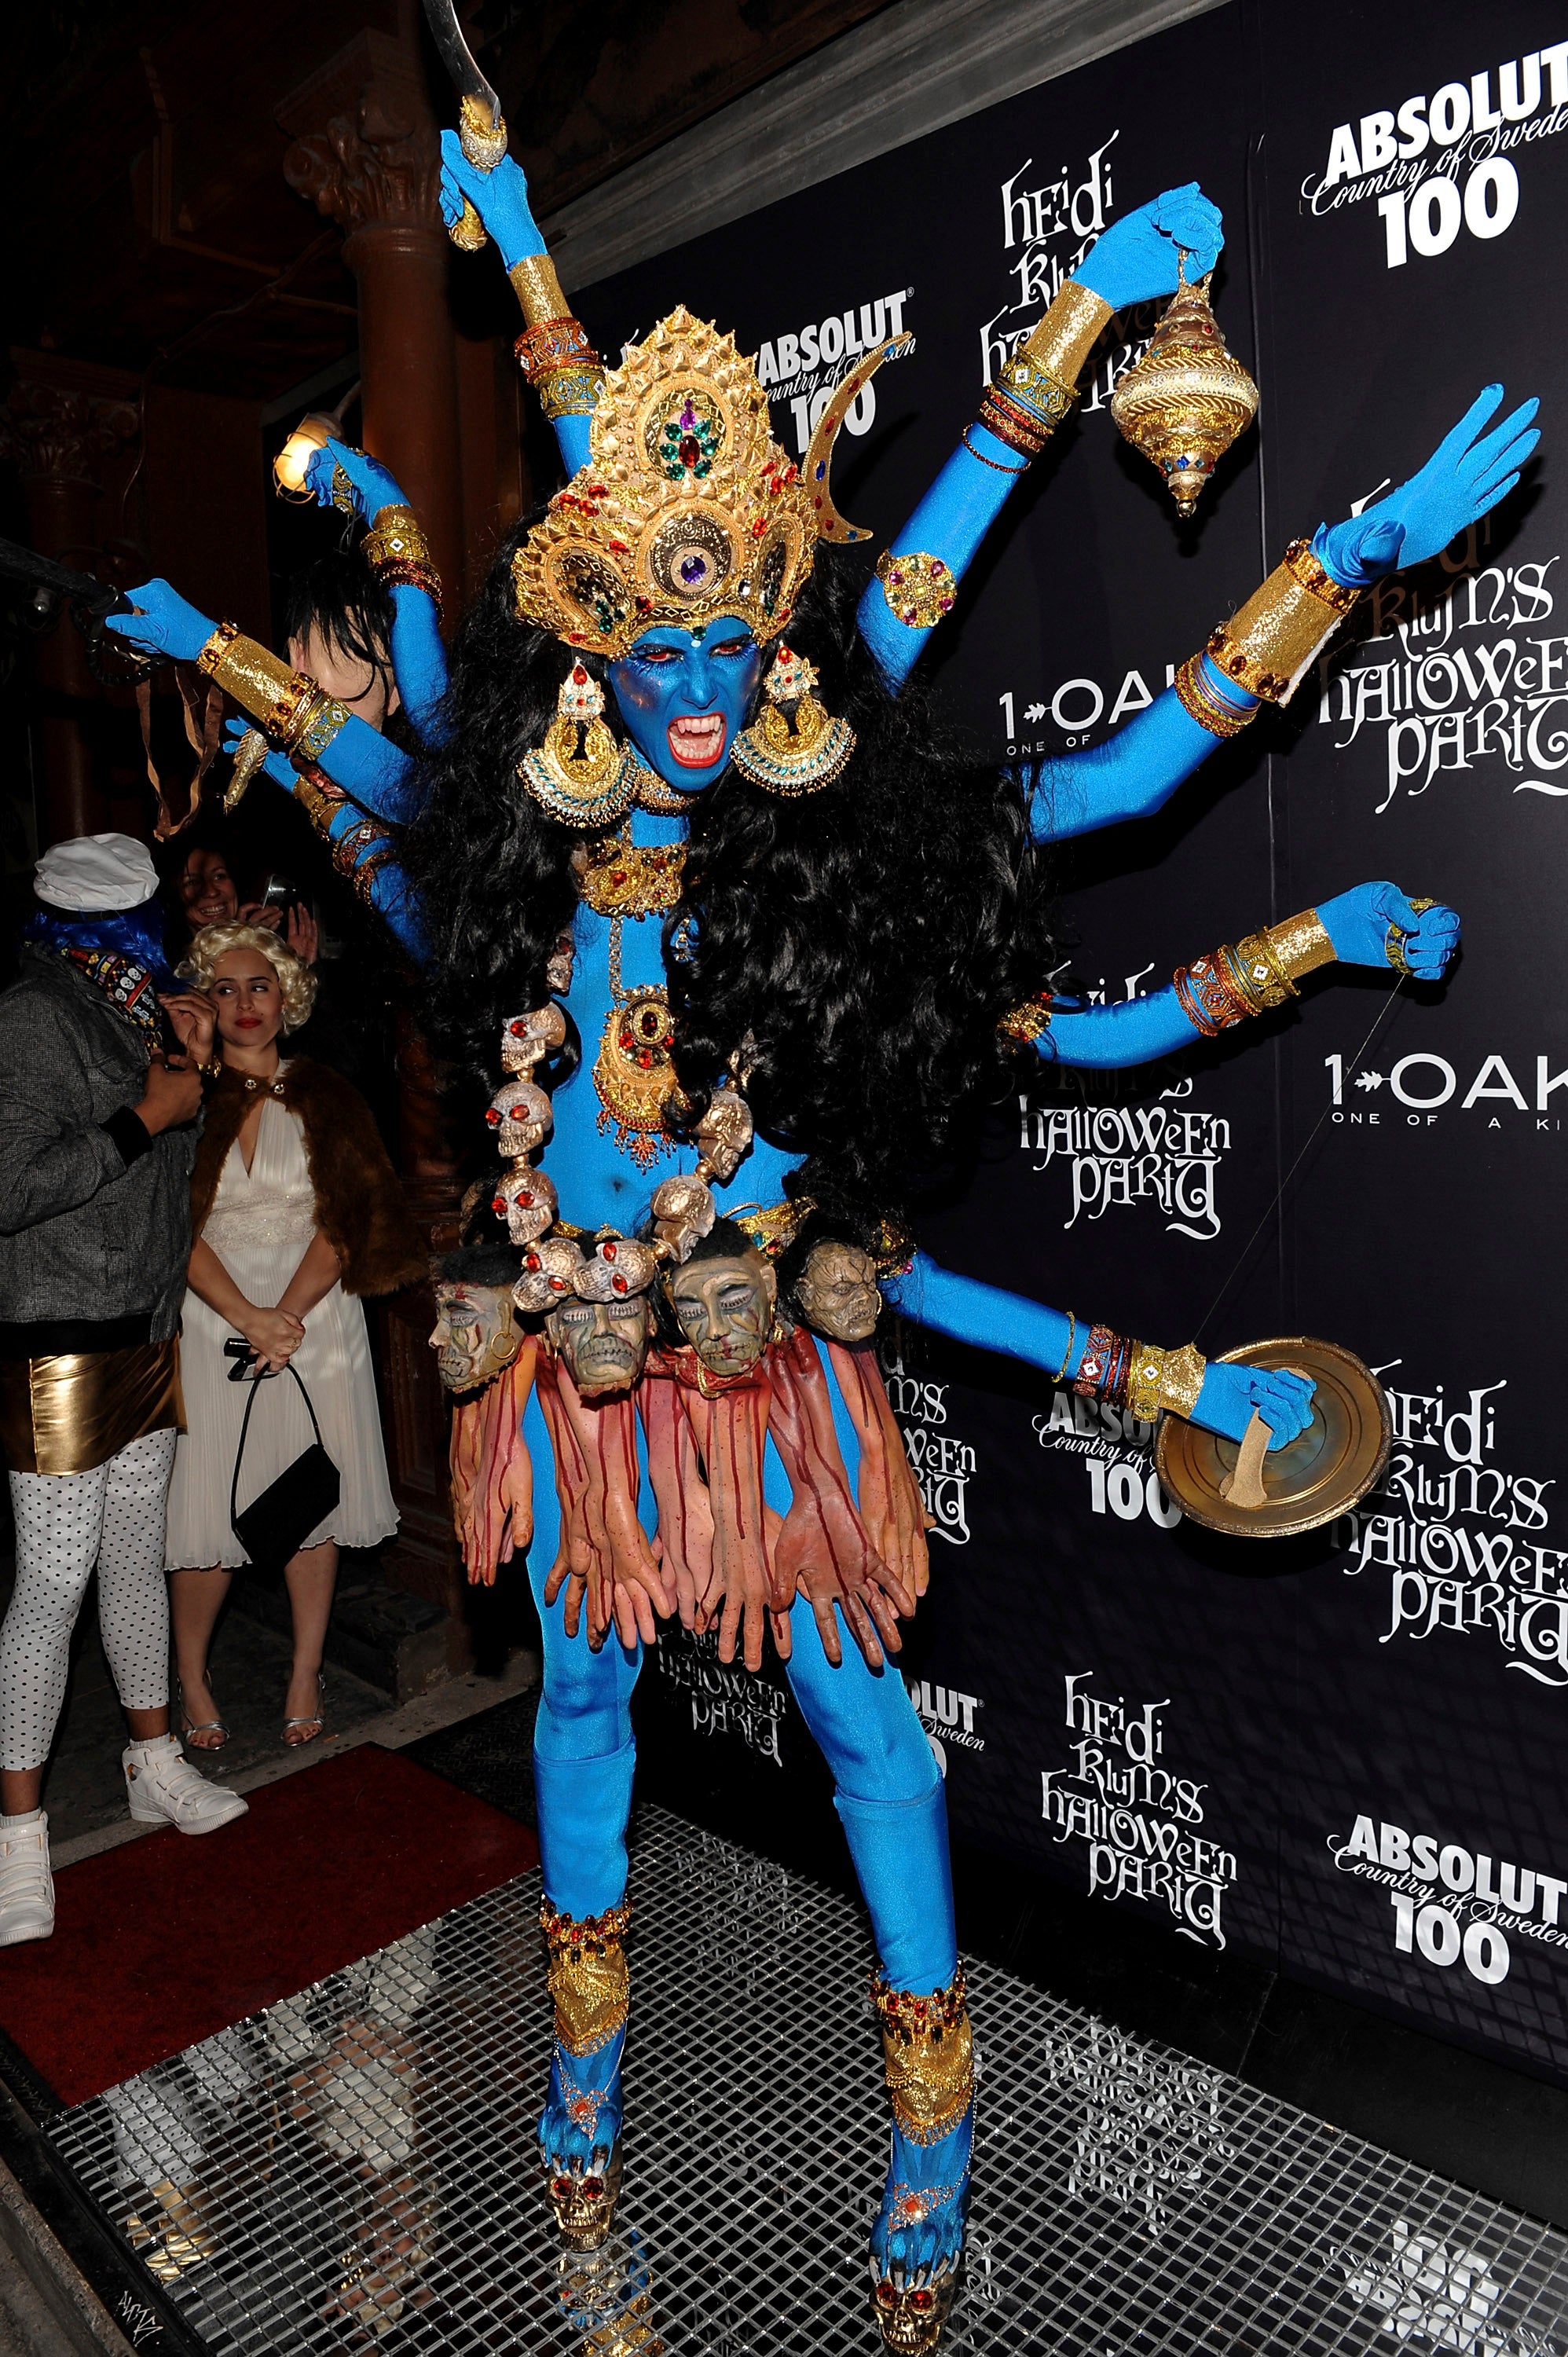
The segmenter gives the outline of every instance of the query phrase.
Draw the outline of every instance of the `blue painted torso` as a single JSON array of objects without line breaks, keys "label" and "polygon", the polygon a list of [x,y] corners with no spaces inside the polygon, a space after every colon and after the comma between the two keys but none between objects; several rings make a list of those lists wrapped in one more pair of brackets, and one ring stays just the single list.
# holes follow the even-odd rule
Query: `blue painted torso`
[{"label": "blue painted torso", "polygon": [[[613,1125],[599,1130],[600,1103],[592,1071],[612,1002],[609,972],[611,920],[582,904],[574,925],[575,972],[566,1005],[581,1032],[583,1056],[577,1071],[553,1092],[554,1130],[540,1158],[558,1191],[562,1219],[589,1230],[607,1223],[631,1233],[647,1216],[652,1192],[665,1177],[693,1171],[699,1154],[694,1146],[664,1146],[646,1170],[617,1142]],[[783,1176],[799,1159],[758,1136],[728,1187],[714,1189],[721,1214],[751,1203],[773,1204],[784,1200]],[[621,978],[623,991],[666,983],[660,916],[622,920]],[[685,840],[685,821],[637,812],[631,820],[634,843],[665,845]]]}]

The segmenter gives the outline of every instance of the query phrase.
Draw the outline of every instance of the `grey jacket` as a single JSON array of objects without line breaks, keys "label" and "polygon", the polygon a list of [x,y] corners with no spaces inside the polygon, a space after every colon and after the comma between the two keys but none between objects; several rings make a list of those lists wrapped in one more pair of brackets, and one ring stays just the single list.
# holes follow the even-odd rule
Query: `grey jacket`
[{"label": "grey jacket", "polygon": [[151,1313],[150,1340],[166,1340],[177,1327],[189,1251],[189,1179],[200,1122],[146,1139],[130,1109],[143,1095],[148,1057],[144,1032],[88,979],[54,953],[24,947],[18,979],[0,993],[0,1321],[110,1320]]}]

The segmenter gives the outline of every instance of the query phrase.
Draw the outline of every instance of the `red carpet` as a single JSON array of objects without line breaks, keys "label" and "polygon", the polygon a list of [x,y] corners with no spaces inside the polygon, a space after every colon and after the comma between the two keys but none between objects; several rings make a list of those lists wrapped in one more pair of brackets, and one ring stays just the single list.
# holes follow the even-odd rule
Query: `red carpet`
[{"label": "red carpet", "polygon": [[397,1754],[368,1744],[250,1793],[250,1814],[201,1837],[166,1829],[63,1869],[57,1877],[57,1926],[52,1939],[0,1951],[0,2026],[65,2104],[81,2102],[382,1946],[538,1863],[537,1844],[528,1828]]}]

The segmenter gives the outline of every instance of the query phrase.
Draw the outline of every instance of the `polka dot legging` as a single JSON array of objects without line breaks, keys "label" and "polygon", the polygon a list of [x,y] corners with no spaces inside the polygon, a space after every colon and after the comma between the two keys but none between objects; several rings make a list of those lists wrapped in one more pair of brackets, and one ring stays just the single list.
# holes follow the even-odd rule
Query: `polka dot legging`
[{"label": "polka dot legging", "polygon": [[121,1705],[134,1711],[162,1708],[168,1700],[168,1605],[164,1564],[166,1501],[177,1437],[171,1428],[143,1436],[91,1472],[65,1476],[8,1475],[16,1527],[16,1587],[0,1634],[0,1767],[15,1771],[41,1765],[48,1756],[65,1695],[71,1633],[95,1563],[100,1576],[100,1630]]}]

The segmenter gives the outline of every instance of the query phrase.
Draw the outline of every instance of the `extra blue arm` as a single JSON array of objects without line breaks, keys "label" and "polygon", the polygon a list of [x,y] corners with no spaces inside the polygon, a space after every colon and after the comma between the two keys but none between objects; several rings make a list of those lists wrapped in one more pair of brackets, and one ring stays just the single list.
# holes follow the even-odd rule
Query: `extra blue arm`
[{"label": "extra blue arm", "polygon": [[[1103,1006],[1055,1002],[1047,1027],[1033,1042],[1043,1061],[1080,1069],[1123,1069],[1157,1059],[1206,1036],[1187,1011],[1173,985],[1142,997]],[[1396,938],[1407,969],[1417,980],[1440,981],[1458,951],[1460,922],[1454,909],[1435,904],[1419,909],[1390,882],[1369,882],[1318,904],[1316,912],[1338,962],[1387,969],[1391,941]]]},{"label": "extra blue arm", "polygon": [[[482,173],[466,160],[456,133],[448,129],[441,134],[442,161],[440,204],[448,229],[460,218],[465,196],[473,206],[489,236],[495,241],[509,274],[521,261],[547,256],[547,246],[532,216],[525,176],[513,158],[506,156],[489,173]],[[552,420],[568,479],[589,462],[589,418],[569,414]]]},{"label": "extra blue arm", "polygon": [[313,823],[331,849],[335,867],[350,882],[359,898],[381,917],[403,949],[417,963],[425,963],[429,955],[416,898],[403,867],[384,834],[371,825],[350,802],[339,802],[328,815],[309,805]]},{"label": "extra blue arm", "polygon": [[[388,650],[400,700],[422,744],[432,746],[441,742],[439,717],[448,677],[437,606],[428,592],[414,583],[399,583],[390,591],[394,619]],[[314,453],[306,468],[306,486],[324,508],[333,505],[334,485],[339,477],[347,480],[359,520],[371,527],[388,507],[413,509],[391,470],[362,451],[330,436],[322,449]]]},{"label": "extra blue arm", "polygon": [[[1056,1309],[945,1269],[923,1253],[916,1253],[908,1271],[882,1281],[883,1297],[902,1315],[930,1330],[972,1346],[1010,1356],[1045,1371],[1058,1382],[1070,1381],[1080,1370],[1089,1337],[1089,1323]],[[1289,1370],[1275,1372],[1214,1361],[1207,1367],[1190,1420],[1201,1427],[1239,1441],[1244,1435],[1254,1407],[1261,1411],[1280,1448],[1297,1437],[1309,1421],[1313,1385]]]},{"label": "extra blue arm", "polygon": [[1076,1068],[1103,1070],[1124,1069],[1157,1060],[1202,1036],[1183,1009],[1172,985],[1148,996],[1107,1005],[1065,1005],[1059,1001],[1053,1007],[1049,1026],[1034,1043],[1043,1061]]},{"label": "extra blue arm", "polygon": [[[1179,250],[1187,252],[1193,278],[1212,269],[1224,242],[1219,213],[1193,183],[1162,195],[1105,230],[1072,274],[1075,282],[1114,310],[1176,290]],[[982,425],[974,425],[891,544],[893,558],[918,552],[941,560],[958,581],[962,576],[1029,461]],[[935,625],[910,626],[897,619],[878,580],[872,581],[858,609],[861,632],[893,690],[903,683]]]},{"label": "extra blue arm", "polygon": [[[1213,750],[1219,740],[1189,715],[1174,688],[1169,688],[1101,744],[1021,770],[1029,798],[1032,830],[1036,842],[1061,840],[1157,812]],[[1206,680],[1237,708],[1256,708],[1257,699],[1219,673],[1205,655],[1199,658]]]},{"label": "extra blue arm", "polygon": [[357,717],[351,717],[326,748],[318,766],[367,812],[392,823],[405,823],[413,816],[414,764],[411,757]]}]

